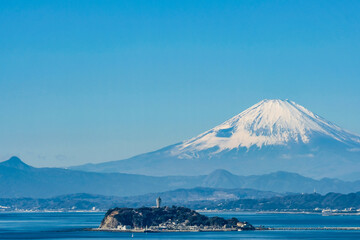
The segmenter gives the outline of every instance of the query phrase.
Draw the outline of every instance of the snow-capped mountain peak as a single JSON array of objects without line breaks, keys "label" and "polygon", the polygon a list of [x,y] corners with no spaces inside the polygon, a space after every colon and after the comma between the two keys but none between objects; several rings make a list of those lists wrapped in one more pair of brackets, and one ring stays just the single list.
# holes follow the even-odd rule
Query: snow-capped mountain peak
[{"label": "snow-capped mountain peak", "polygon": [[256,104],[225,122],[189,140],[183,142],[176,147],[172,152],[173,155],[181,155],[214,148],[218,152],[243,147],[248,149],[253,146],[260,148],[267,145],[284,145],[291,142],[308,144],[313,136],[326,136],[340,142],[347,143],[351,143],[355,142],[360,144],[360,136],[356,135],[344,130],[292,101],[286,100],[279,100],[264,100]]},{"label": "snow-capped mountain peak", "polygon": [[349,176],[353,179],[359,180],[360,158],[360,136],[346,131],[294,102],[287,100],[263,100],[221,124],[201,134],[194,138],[147,153],[135,156],[129,159],[116,161],[93,165],[85,165],[78,169],[89,171],[121,172],[163,176],[172,175],[192,175],[207,174],[217,169],[224,169],[242,175],[264,174],[279,171],[293,172],[303,175],[317,178],[326,177],[343,177]]}]

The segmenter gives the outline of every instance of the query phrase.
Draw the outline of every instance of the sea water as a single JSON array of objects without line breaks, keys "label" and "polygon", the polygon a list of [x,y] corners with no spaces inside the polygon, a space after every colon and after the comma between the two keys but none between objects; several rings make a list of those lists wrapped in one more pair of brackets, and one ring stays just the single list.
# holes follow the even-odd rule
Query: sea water
[{"label": "sea water", "polygon": [[[291,239],[360,239],[360,231],[350,230],[336,231],[338,230],[306,230],[284,231],[253,231],[231,232],[205,232],[183,233],[134,233],[134,236],[130,233],[108,232],[98,232],[84,231],[83,228],[93,228],[98,227],[105,213],[19,213],[3,213],[0,213],[0,239],[73,239],[150,239],[154,240],[159,239],[163,240],[168,239],[186,240],[193,239]],[[325,216],[314,214],[270,214],[248,213],[205,213],[209,216],[219,216],[227,218],[236,217],[242,221],[247,221],[256,226],[279,227],[360,227],[360,216]]]}]

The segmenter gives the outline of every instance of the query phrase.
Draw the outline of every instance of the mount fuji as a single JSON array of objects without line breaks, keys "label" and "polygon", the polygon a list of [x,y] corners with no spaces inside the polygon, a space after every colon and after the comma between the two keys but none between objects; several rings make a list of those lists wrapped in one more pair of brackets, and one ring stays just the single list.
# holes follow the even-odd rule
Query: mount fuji
[{"label": "mount fuji", "polygon": [[223,123],[191,139],[164,148],[157,151],[139,155],[129,159],[95,164],[88,164],[72,168],[74,169],[101,172],[121,172],[163,176],[168,175],[193,175],[206,174],[217,169],[225,169],[237,174],[247,175],[256,174],[263,174],[276,171],[284,171],[295,172],[310,177],[339,177],[349,175],[359,174],[360,166],[360,136],[345,130],[308,110],[295,102],[287,100],[263,100]]}]

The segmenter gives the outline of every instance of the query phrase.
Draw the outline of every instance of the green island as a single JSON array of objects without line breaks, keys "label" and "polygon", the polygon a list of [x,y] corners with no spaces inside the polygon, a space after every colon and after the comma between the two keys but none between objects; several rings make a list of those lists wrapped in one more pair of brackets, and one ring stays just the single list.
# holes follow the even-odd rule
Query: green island
[{"label": "green island", "polygon": [[219,217],[208,217],[188,208],[175,206],[169,207],[152,207],[130,208],[117,208],[109,209],[101,223],[100,227],[96,229],[91,229],[94,231],[113,231],[136,232],[180,232],[203,231],[231,231],[254,230],[256,229],[250,224],[246,222],[241,222],[236,218],[226,219]]}]

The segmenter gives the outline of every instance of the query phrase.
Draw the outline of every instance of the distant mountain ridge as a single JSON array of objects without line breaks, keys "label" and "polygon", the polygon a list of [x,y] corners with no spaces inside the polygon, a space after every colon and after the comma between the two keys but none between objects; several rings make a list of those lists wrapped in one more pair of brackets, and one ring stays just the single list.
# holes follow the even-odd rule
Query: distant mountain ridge
[{"label": "distant mountain ridge", "polygon": [[[155,200],[159,195],[163,200],[163,206],[170,206],[178,204],[195,209],[220,210],[232,210],[269,211],[314,211],[321,212],[322,209],[337,209],[342,210],[348,208],[360,209],[360,192],[347,194],[333,193],[322,195],[316,193],[308,194],[299,194],[279,195],[275,193],[266,192],[263,198],[251,198],[252,194],[257,194],[256,191],[244,189],[224,189],[197,188],[193,189],[181,189],[172,191],[129,197],[125,197],[107,196],[81,193],[79,194],[72,194],[43,199],[35,198],[0,198],[0,210],[8,211],[25,210],[37,210],[41,211],[48,210],[60,210],[64,211],[83,210],[105,210],[116,207],[130,207],[155,206]],[[215,198],[206,199],[217,192],[239,194],[239,198],[219,196]],[[194,193],[197,197],[193,198]]]},{"label": "distant mountain ridge", "polygon": [[180,188],[184,188],[188,189],[197,187],[218,188],[231,189],[242,188],[255,189],[261,191],[269,191],[282,193],[291,192],[302,192],[306,193],[313,192],[315,188],[318,193],[336,192],[345,193],[360,191],[360,181],[352,182],[348,182],[335,179],[326,179],[316,180],[304,177],[298,174],[285,172],[278,172],[262,175],[241,176],[235,175],[225,170],[218,169],[207,175],[193,176],[176,176],[156,177],[132,174],[114,173],[104,173],[86,172],[56,168],[35,168],[27,165],[19,159],[11,158],[11,161],[0,162],[0,197],[4,198],[25,197],[31,197],[35,198],[44,197],[50,197],[67,194],[83,193],[125,197],[130,196],[175,190]]},{"label": "distant mountain ridge", "polygon": [[198,201],[236,200],[244,198],[248,199],[263,198],[268,198],[276,196],[284,196],[282,194],[266,191],[261,191],[250,189],[228,189],[208,188],[196,187],[198,188],[186,189],[179,189],[170,191],[146,194],[142,195],[125,197],[113,196],[108,196],[82,193],[62,195],[50,198],[0,198],[0,210],[2,208],[8,211],[21,210],[67,210],[90,210],[94,208],[98,210],[108,210],[109,208],[120,207],[130,207],[153,206],[157,197],[161,196],[163,204],[169,206],[179,204],[184,205],[182,204]]},{"label": "distant mountain ridge", "polygon": [[198,208],[205,208],[213,210],[233,210],[272,211],[316,211],[320,212],[324,209],[334,209],[341,210],[353,208],[353,213],[357,213],[357,209],[360,209],[360,192],[355,193],[344,194],[336,193],[329,193],[325,195],[315,194],[317,193],[307,194],[294,194],[285,196],[268,198],[266,199],[242,199],[231,201],[205,202],[196,204]]},{"label": "distant mountain ridge", "polygon": [[196,201],[212,201],[227,200],[248,199],[269,198],[277,196],[283,196],[286,194],[277,193],[269,191],[262,191],[253,189],[243,188],[222,188],[200,187],[194,187],[196,188],[186,189],[182,188],[174,190],[162,192],[145,194],[143,195],[127,197],[122,198],[122,201],[128,206],[135,206],[133,204],[144,204],[149,207],[159,195],[165,204],[183,204],[187,202]]},{"label": "distant mountain ridge", "polygon": [[123,172],[158,176],[173,175],[189,175],[206,174],[217,169],[225,169],[241,175],[258,174],[265,174],[278,171],[294,172],[311,177],[342,177],[351,176],[351,179],[360,180],[358,169],[360,169],[360,136],[345,130],[292,101],[286,100],[263,100],[225,122],[195,137],[177,144],[152,152],[139,155],[125,160],[83,165],[74,167],[71,169],[99,172]]}]

